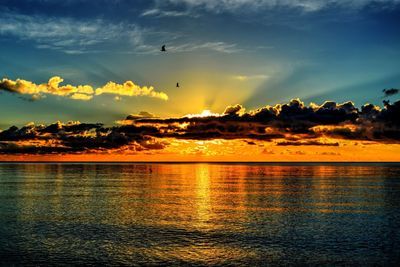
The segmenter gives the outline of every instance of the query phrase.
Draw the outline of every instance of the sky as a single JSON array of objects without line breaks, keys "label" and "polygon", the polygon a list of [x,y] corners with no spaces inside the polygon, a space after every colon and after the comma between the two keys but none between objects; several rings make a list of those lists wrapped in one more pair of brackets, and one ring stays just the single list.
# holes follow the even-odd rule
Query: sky
[{"label": "sky", "polygon": [[[321,153],[331,159],[357,160],[343,144],[360,147],[360,140],[369,144],[361,150],[368,156],[359,160],[371,160],[375,154],[388,154],[383,160],[399,160],[397,143],[400,138],[400,132],[391,128],[388,135],[388,125],[398,123],[390,114],[398,112],[398,105],[384,104],[383,100],[396,103],[400,79],[400,0],[200,0],[97,0],[0,0],[0,111],[2,115],[0,121],[0,149],[8,160],[11,154],[21,160],[21,154],[36,154],[26,150],[10,149],[10,144],[20,147],[20,142],[46,142],[46,146],[68,146],[59,134],[50,137],[56,144],[49,144],[50,131],[44,132],[45,126],[55,125],[65,133],[65,126],[80,123],[103,124],[102,132],[115,133],[114,127],[133,126],[168,127],[177,133],[176,124],[186,123],[180,128],[199,124],[196,118],[216,116],[218,124],[227,121],[218,117],[229,115],[232,122],[246,114],[251,117],[260,109],[275,107],[273,122],[292,121],[289,126],[291,138],[282,132],[283,126],[279,124],[276,138],[254,138],[248,134],[254,127],[247,128],[246,134],[227,138],[226,129],[220,130],[221,136],[181,137],[172,134],[141,132],[144,136],[154,138],[151,145],[158,144],[167,155],[163,155],[154,148],[143,144],[148,139],[129,139],[130,144],[139,144],[140,149],[133,149],[132,156],[141,159],[160,157],[186,159],[192,154],[195,161],[200,153],[211,154],[222,161],[227,153],[217,154],[221,147],[231,147],[235,151],[252,151],[251,154],[263,154],[262,160],[291,155],[296,159],[309,157],[307,150],[318,160]],[[330,121],[280,115],[282,105],[293,106],[292,99],[299,99],[302,112],[313,112],[320,116],[323,109],[357,116]],[[340,127],[351,124],[364,130],[364,137],[324,134],[315,135],[316,126],[332,126]],[[20,128],[29,125],[35,133],[32,138],[13,139],[3,132],[14,125]],[[303,143],[290,144],[286,142],[299,142],[300,137],[293,137],[299,120],[310,122],[305,129],[314,133],[301,139]],[[375,104],[379,114],[362,113],[362,106],[368,103]],[[99,135],[96,127],[80,131],[78,135]],[[340,144],[338,146],[304,144],[304,138],[312,139],[318,143]],[[241,106],[237,113],[226,113],[228,107],[237,105]],[[192,114],[193,121],[169,121]],[[91,149],[121,149],[122,146],[108,145]],[[339,106],[350,101],[356,110]],[[53,156],[54,151],[45,149],[39,153]],[[78,154],[89,149],[81,147],[72,153]],[[139,122],[138,118],[159,120],[150,122]],[[220,142],[218,148],[208,147],[213,142]],[[187,148],[189,152],[183,155],[177,153]],[[370,135],[371,127],[380,133]],[[336,105],[323,106],[327,100]],[[166,52],[159,51],[162,45],[166,46]],[[271,126],[265,120],[262,127]],[[230,159],[238,158],[234,152]]]}]

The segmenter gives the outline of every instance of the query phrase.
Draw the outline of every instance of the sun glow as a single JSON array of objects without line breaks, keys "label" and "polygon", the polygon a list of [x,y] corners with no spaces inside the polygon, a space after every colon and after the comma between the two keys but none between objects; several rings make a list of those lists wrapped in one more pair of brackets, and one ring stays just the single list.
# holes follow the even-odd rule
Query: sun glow
[{"label": "sun glow", "polygon": [[200,117],[217,117],[222,115],[218,113],[213,113],[209,110],[203,110],[202,113],[198,114],[188,114],[183,117],[185,117],[189,118]]}]

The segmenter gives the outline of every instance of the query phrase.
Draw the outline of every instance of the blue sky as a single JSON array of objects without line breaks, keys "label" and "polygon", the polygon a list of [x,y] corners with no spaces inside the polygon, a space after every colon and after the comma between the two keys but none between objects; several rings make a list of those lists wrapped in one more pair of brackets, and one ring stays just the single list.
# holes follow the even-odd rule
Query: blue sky
[{"label": "blue sky", "polygon": [[[248,109],[284,102],[299,97],[307,103],[312,102],[322,103],[326,100],[341,102],[352,100],[359,106],[367,102],[382,104],[382,88],[400,87],[400,0],[331,0],[325,1],[307,0],[257,1],[243,0],[179,0],[149,1],[29,0],[21,1],[1,0],[0,5],[0,78],[23,79],[37,84],[46,83],[53,76],[61,76],[67,84],[100,87],[110,81],[120,84],[129,80],[141,86],[153,86],[155,91],[168,94],[168,100],[152,97],[103,94],[84,101],[51,94],[35,101],[28,101],[26,96],[2,92],[0,96],[0,113],[5,114],[0,121],[0,130],[13,124],[22,125],[31,121],[46,123],[58,120],[73,120],[111,123],[130,114],[146,111],[163,117],[199,113],[206,108],[214,112],[222,112],[226,106],[241,103]],[[167,44],[167,53],[159,52],[161,44]],[[182,85],[175,87],[177,81]]]}]

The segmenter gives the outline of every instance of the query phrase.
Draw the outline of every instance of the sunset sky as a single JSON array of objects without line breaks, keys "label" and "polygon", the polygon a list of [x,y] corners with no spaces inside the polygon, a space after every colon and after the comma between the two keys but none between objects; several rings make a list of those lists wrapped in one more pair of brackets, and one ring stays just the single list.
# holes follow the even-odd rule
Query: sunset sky
[{"label": "sunset sky", "polygon": [[[0,5],[0,160],[107,160],[254,161],[400,161],[400,104],[399,100],[400,75],[400,0],[220,0],[94,0],[1,0]],[[161,45],[166,45],[167,52],[160,52]]]}]

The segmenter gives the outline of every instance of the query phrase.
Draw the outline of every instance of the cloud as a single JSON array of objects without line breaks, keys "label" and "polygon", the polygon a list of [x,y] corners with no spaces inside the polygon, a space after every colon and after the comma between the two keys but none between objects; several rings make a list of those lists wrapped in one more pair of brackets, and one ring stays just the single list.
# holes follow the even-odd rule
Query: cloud
[{"label": "cloud", "polygon": [[0,82],[0,90],[2,90],[23,95],[32,95],[32,100],[39,99],[47,94],[61,96],[70,98],[70,99],[86,101],[91,100],[95,95],[112,94],[119,96],[145,96],[162,99],[163,100],[168,100],[168,95],[163,92],[156,92],[153,87],[141,86],[137,85],[131,81],[127,81],[121,85],[114,82],[109,82],[103,86],[95,89],[89,85],[82,85],[74,86],[69,84],[60,86],[60,85],[64,80],[58,76],[54,76],[46,83],[38,84],[22,79],[12,80],[4,78]]},{"label": "cloud", "polygon": [[[97,53],[107,51],[111,45],[118,46],[118,53],[127,53],[155,55],[159,53],[159,44],[167,40],[168,42],[175,41],[175,43],[169,45],[169,52],[187,52],[205,49],[225,53],[231,53],[240,51],[235,44],[231,44],[219,41],[209,42],[197,42],[195,43],[182,40],[178,43],[176,39],[179,34],[175,33],[156,30],[152,28],[145,28],[137,24],[121,22],[119,23],[112,22],[101,19],[81,19],[65,17],[54,17],[34,15],[27,15],[10,12],[7,10],[3,10],[0,20],[0,36],[12,36],[31,43],[38,49],[50,49],[60,51],[67,54],[75,55],[87,53]],[[168,11],[157,9],[153,9],[143,12],[142,16],[182,16],[189,13],[186,11]]]},{"label": "cloud", "polygon": [[241,115],[245,112],[245,108],[241,105],[239,104],[237,104],[233,106],[228,106],[223,113],[225,115],[230,115],[234,116]]},{"label": "cloud", "polygon": [[36,143],[23,143],[17,144],[19,143],[0,142],[0,153],[5,154],[46,154],[59,153],[76,152],[70,148],[65,147],[61,146],[54,146],[44,143],[40,144]]},{"label": "cloud", "polygon": [[91,100],[93,97],[93,95],[89,95],[80,93],[75,93],[71,95],[70,98],[75,100],[79,100],[86,101]]},{"label": "cloud", "polygon": [[[332,138],[338,138],[358,140],[376,140],[380,142],[400,142],[400,101],[393,104],[387,104],[383,110],[371,104],[364,105],[359,111],[351,101],[340,104],[331,101],[327,101],[320,105],[312,103],[308,106],[298,99],[294,99],[286,104],[278,104],[274,106],[267,106],[246,112],[242,105],[228,106],[223,114],[204,116],[187,116],[180,118],[156,119],[137,119],[133,121],[134,125],[155,125],[160,131],[160,136],[187,139],[212,139],[216,138],[229,139],[247,139],[270,140],[282,138],[292,141],[298,141],[298,139]],[[123,124],[129,124],[129,118],[126,119]]]},{"label": "cloud", "polygon": [[269,76],[260,74],[256,74],[258,75],[237,75],[233,76],[233,79],[240,81],[257,80],[264,80],[269,78]]},{"label": "cloud", "polygon": [[154,9],[149,9],[144,11],[141,15],[141,16],[146,17],[146,16],[159,17],[176,17],[189,16],[191,15],[189,11],[179,11],[169,10],[171,11],[166,10],[162,10],[157,8],[152,8]]},{"label": "cloud", "polygon": [[340,140],[351,140],[372,141],[376,143],[395,144],[400,143],[400,100],[392,104],[387,103],[383,109],[368,103],[359,109],[351,102],[339,104],[331,101],[327,101],[320,105],[314,104],[307,106],[298,99],[294,99],[288,103],[264,107],[254,110],[246,111],[242,105],[228,106],[223,113],[216,116],[211,113],[204,116],[187,116],[176,118],[158,118],[148,112],[143,111],[135,115],[130,115],[117,126],[107,127],[100,123],[58,122],[48,125],[36,125],[32,123],[20,128],[14,126],[0,133],[0,153],[6,154],[25,153],[33,154],[50,153],[106,153],[111,150],[131,151],[133,154],[139,151],[160,150],[169,145],[169,140],[186,139],[196,140],[233,139],[245,140],[249,144],[255,144],[256,140],[268,142],[272,145],[283,146],[340,146]]},{"label": "cloud", "polygon": [[[64,17],[55,17],[40,15],[28,15],[11,12],[3,8],[0,20],[0,36],[12,36],[24,41],[30,42],[34,46],[39,49],[50,49],[73,55],[88,53],[97,53],[107,51],[112,47],[117,46],[120,53],[154,54],[159,51],[157,39],[161,40],[165,40],[166,36],[175,36],[176,34],[157,31],[152,28],[146,28],[134,23],[121,22],[117,23],[101,19],[96,19]],[[150,44],[150,42],[156,42],[157,46]]]},{"label": "cloud", "polygon": [[331,143],[327,142],[323,142],[317,141],[311,140],[313,141],[288,141],[278,142],[277,145],[280,146],[339,146],[339,143],[337,142]]},{"label": "cloud", "polygon": [[96,89],[95,92],[96,95],[107,94],[115,94],[121,96],[148,96],[161,99],[164,100],[168,100],[168,95],[162,92],[156,92],[153,87],[141,87],[135,84],[131,81],[126,81],[126,82],[122,84],[118,84],[113,82],[109,82],[105,85],[102,87]]},{"label": "cloud", "polygon": [[209,50],[224,53],[229,53],[227,54],[239,52],[242,50],[238,48],[236,44],[231,44],[223,42],[207,42],[205,43],[189,43],[178,45],[168,45],[167,48],[168,52],[190,52],[198,50]]},{"label": "cloud", "polygon": [[390,89],[383,89],[382,91],[385,95],[386,97],[395,95],[399,93],[399,89],[392,88]]},{"label": "cloud", "polygon": [[59,18],[40,16],[33,16],[3,12],[0,21],[0,35],[8,35],[15,36],[23,40],[32,41],[35,43],[37,48],[58,50],[72,54],[94,52],[97,45],[124,40],[135,45],[137,45],[142,42],[145,30],[134,24],[115,24],[106,22],[100,19],[86,21],[73,18]]},{"label": "cloud", "polygon": [[160,0],[155,2],[160,6],[171,6],[169,5],[184,6],[189,10],[200,9],[215,13],[228,12],[232,13],[243,12],[259,12],[274,9],[281,9],[285,8],[294,9],[306,12],[314,12],[330,8],[339,8],[357,10],[376,4],[374,8],[389,8],[398,5],[400,1],[396,0],[328,0],[324,1],[318,0],[283,0],[279,1],[263,0],[226,0],[222,1],[206,0],[174,0],[162,1]]},{"label": "cloud", "polygon": [[24,80],[23,79],[11,80],[4,78],[0,83],[0,89],[14,93],[26,95],[31,95],[35,97],[39,97],[45,94],[49,94],[61,96],[66,96],[74,99],[89,100],[85,97],[89,97],[95,93],[92,87],[88,85],[84,85],[74,86],[68,84],[63,86],[59,86],[63,81],[62,77],[55,76],[51,78],[47,83],[39,84],[38,85],[30,81]]},{"label": "cloud", "polygon": [[165,146],[165,142],[159,142],[152,137],[144,133],[154,133],[156,130],[152,127],[140,126],[142,127],[128,126],[123,126],[116,128],[105,128],[100,124],[91,124],[76,122],[69,122],[65,124],[57,121],[56,123],[48,125],[41,125],[29,124],[19,129],[14,126],[0,133],[0,153],[7,154],[27,153],[32,154],[71,153],[77,153],[94,151],[99,152],[120,148],[129,144],[130,151],[140,151],[152,149],[161,149]]},{"label": "cloud", "polygon": [[145,111],[142,111],[137,114],[132,114],[127,116],[126,120],[135,120],[149,118],[153,118],[157,117],[153,114],[149,112]]}]

